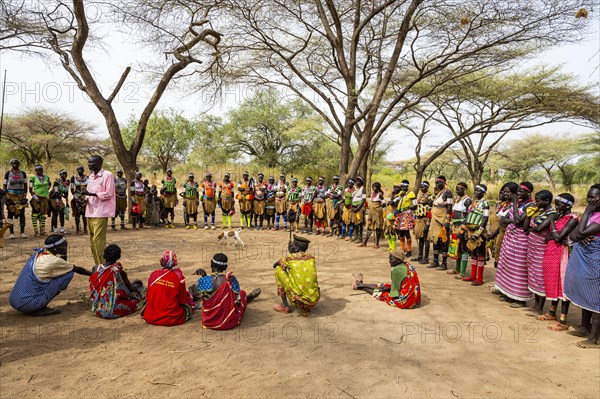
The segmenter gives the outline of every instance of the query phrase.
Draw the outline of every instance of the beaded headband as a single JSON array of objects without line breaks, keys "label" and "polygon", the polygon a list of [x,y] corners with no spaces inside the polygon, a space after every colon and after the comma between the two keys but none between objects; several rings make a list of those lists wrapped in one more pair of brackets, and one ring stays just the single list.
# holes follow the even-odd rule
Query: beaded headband
[{"label": "beaded headband", "polygon": [[557,196],[556,199],[570,206],[573,206],[574,204],[573,202],[569,200],[559,196]]},{"label": "beaded headband", "polygon": [[51,244],[45,244],[45,248],[49,249],[60,245],[66,241],[66,237],[63,236],[63,237],[56,242]]},{"label": "beaded headband", "polygon": [[212,262],[218,265],[225,266],[227,266],[227,262],[222,262],[217,260],[213,257],[211,261]]}]

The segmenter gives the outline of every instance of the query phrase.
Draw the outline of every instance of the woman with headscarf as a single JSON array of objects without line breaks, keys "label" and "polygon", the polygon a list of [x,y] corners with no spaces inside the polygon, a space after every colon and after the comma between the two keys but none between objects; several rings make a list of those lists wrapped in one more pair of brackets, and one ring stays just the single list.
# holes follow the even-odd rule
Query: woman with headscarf
[{"label": "woman with headscarf", "polygon": [[570,234],[570,239],[575,242],[566,270],[564,292],[565,296],[576,305],[582,308],[582,325],[574,334],[579,335],[584,334],[588,339],[576,343],[579,348],[600,348],[600,328],[600,184],[594,184],[587,193],[587,206],[576,229]]},{"label": "woman with headscarf", "polygon": [[185,283],[185,278],[181,269],[177,267],[178,262],[176,254],[170,250],[165,250],[162,255],[160,261],[161,268],[152,272],[149,278],[146,296],[146,305],[142,311],[142,315],[147,323],[154,325],[169,326],[173,326],[182,324],[190,319],[195,309],[195,304],[192,295],[187,291]]},{"label": "woman with headscarf", "polygon": [[548,319],[555,320],[558,307],[559,300],[562,301],[559,321],[547,328],[554,331],[564,331],[568,329],[567,322],[567,318],[570,302],[564,295],[564,280],[569,257],[569,246],[567,241],[570,233],[577,227],[579,220],[577,216],[570,212],[575,201],[574,197],[568,193],[562,193],[557,196],[555,200],[555,207],[557,214],[556,220],[550,220],[550,232],[545,236],[546,246],[542,263],[543,267],[544,284],[546,295],[546,299],[552,301],[548,315]]},{"label": "woman with headscarf", "polygon": [[506,217],[501,220],[508,224],[501,249],[496,277],[495,288],[502,294],[499,300],[511,303],[511,308],[526,307],[526,301],[531,298],[531,293],[528,288],[527,267],[527,257],[528,237],[523,225],[528,214],[533,214],[537,208],[531,198],[534,187],[530,182],[522,182],[514,192],[514,187],[510,186],[510,199],[512,205]]},{"label": "woman with headscarf", "polygon": [[99,265],[94,267],[93,273],[90,277],[90,287],[91,311],[99,317],[107,319],[113,319],[129,315],[143,308],[145,301],[145,296],[146,290],[140,280],[130,281],[126,272],[118,261],[121,257],[121,250],[119,246],[115,244],[110,244],[105,249],[103,255],[105,263]]},{"label": "woman with headscarf", "polygon": [[354,280],[352,286],[353,290],[362,290],[370,294],[378,300],[386,303],[391,306],[402,309],[411,309],[419,307],[421,299],[421,289],[417,273],[413,266],[405,261],[405,253],[399,249],[389,254],[389,261],[391,268],[391,284],[386,283],[376,284],[367,284],[363,282],[363,274],[352,275]]},{"label": "woman with headscarf", "polygon": [[548,314],[543,315],[543,310],[546,299],[543,270],[543,259],[546,246],[546,236],[549,231],[551,221],[555,219],[557,214],[552,207],[552,200],[553,196],[551,192],[547,190],[543,190],[536,193],[534,198],[537,209],[533,214],[528,215],[524,223],[524,229],[528,233],[527,256],[527,265],[528,287],[534,296],[534,310],[537,314],[537,320],[555,320],[555,317]]},{"label": "woman with headscarf", "polygon": [[254,289],[250,294],[246,295],[245,291],[241,289],[238,281],[234,275],[230,272],[226,272],[228,265],[228,257],[222,253],[216,253],[211,260],[211,273],[209,276],[203,269],[199,269],[194,273],[201,276],[198,280],[196,290],[196,294],[202,302],[202,322],[204,327],[208,329],[221,330],[228,330],[238,326],[241,322],[245,312],[246,305],[260,295],[261,289]]}]

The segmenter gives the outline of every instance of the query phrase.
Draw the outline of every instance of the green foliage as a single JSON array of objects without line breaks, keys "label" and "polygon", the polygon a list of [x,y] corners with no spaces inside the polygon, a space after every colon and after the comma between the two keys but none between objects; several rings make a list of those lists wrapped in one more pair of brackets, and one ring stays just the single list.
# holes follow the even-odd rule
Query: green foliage
[{"label": "green foliage", "polygon": [[237,159],[237,154],[230,152],[225,142],[225,137],[223,134],[223,122],[220,117],[209,115],[204,115],[193,122],[195,127],[195,136],[193,149],[189,156],[189,163],[194,166],[197,166],[205,170],[209,170],[214,171],[221,168],[226,164],[231,162]]},{"label": "green foliage", "polygon": [[73,154],[77,154],[82,141],[91,142],[96,141],[92,138],[93,126],[66,113],[43,108],[34,108],[15,115],[6,115],[3,128],[2,149],[14,155],[27,165],[32,166],[39,163],[49,164],[53,162],[64,162],[74,159]]},{"label": "green foliage", "polygon": [[[158,162],[164,172],[170,164],[178,162],[185,162],[190,154],[196,135],[196,124],[192,121],[182,116],[180,112],[172,109],[164,111],[156,111],[149,120],[146,129],[146,136],[140,153],[145,157]],[[138,123],[135,118],[131,117],[121,129],[126,146],[130,146],[137,133]]]},{"label": "green foliage", "polygon": [[339,147],[325,136],[323,121],[307,106],[297,99],[288,102],[274,89],[260,90],[252,97],[243,102],[237,109],[232,110],[227,114],[226,122],[219,131],[231,158],[270,170],[285,171],[293,171],[315,175],[338,169],[339,161]]}]

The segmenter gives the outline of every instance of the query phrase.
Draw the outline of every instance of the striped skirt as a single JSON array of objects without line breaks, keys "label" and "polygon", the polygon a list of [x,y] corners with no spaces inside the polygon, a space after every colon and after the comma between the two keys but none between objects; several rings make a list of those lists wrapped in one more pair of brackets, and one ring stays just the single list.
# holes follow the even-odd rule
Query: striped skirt
[{"label": "striped skirt", "polygon": [[532,293],[541,296],[546,296],[544,278],[543,262],[546,246],[545,239],[545,235],[531,231],[528,236],[527,259],[527,266],[528,288]]},{"label": "striped skirt", "polygon": [[564,295],[576,305],[593,312],[600,313],[600,238],[596,237],[590,244],[586,245],[579,243],[575,243],[573,250],[570,256],[565,276]]},{"label": "striped skirt", "polygon": [[511,299],[522,301],[528,301],[531,297],[531,293],[528,288],[527,265],[527,255],[528,237],[522,228],[512,224],[507,227],[502,246],[496,276],[495,288]]}]

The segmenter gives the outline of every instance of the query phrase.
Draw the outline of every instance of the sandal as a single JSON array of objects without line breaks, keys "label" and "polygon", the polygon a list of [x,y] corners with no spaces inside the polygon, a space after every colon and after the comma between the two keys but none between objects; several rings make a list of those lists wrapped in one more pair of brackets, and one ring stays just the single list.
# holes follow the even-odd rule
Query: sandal
[{"label": "sandal", "polygon": [[450,275],[454,274],[458,274],[458,272],[454,269],[450,270],[449,271],[448,269],[447,274],[452,274]]},{"label": "sandal", "polygon": [[549,313],[544,313],[546,314],[536,316],[536,320],[543,321],[556,321],[556,315],[552,315]]},{"label": "sandal", "polygon": [[357,285],[360,283],[362,283],[362,280],[361,282],[356,274],[352,274],[353,281],[352,284],[352,288],[353,290],[357,290]]},{"label": "sandal", "polygon": [[565,324],[558,322],[556,322],[556,323],[552,325],[547,327],[548,329],[549,330],[558,332],[563,331],[565,331],[569,329],[568,325],[565,322]]}]

